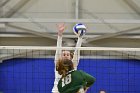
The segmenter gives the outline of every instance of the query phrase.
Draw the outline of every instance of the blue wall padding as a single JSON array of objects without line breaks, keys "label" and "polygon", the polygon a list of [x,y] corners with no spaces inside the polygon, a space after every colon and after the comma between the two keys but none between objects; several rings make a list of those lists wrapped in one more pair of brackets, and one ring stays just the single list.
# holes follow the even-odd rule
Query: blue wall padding
[{"label": "blue wall padding", "polygon": [[[54,81],[54,64],[53,59],[49,58],[45,59],[46,58],[20,58],[18,59],[13,59],[4,61],[0,66],[0,92],[7,93],[51,93]],[[96,81],[94,85],[89,89],[88,93],[99,93],[99,90],[105,90],[109,93],[140,93],[140,62],[139,60],[127,59],[81,59],[79,64],[78,69],[82,70],[92,75],[96,78]]]}]

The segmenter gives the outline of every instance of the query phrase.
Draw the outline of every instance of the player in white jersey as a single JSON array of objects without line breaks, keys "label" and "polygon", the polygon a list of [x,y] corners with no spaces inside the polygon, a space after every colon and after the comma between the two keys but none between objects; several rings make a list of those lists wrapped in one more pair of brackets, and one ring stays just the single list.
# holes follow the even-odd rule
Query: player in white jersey
[{"label": "player in white jersey", "polygon": [[[77,68],[80,58],[80,50],[75,49],[74,52],[74,53],[69,52],[71,51],[65,50],[57,49],[55,55],[55,61],[54,59],[55,67],[56,67],[56,64],[59,58],[65,59],[69,59],[72,60],[72,61],[74,65],[74,69],[78,69]],[[58,47],[62,47],[62,35],[66,27],[65,24],[59,24],[58,26],[57,24],[58,31],[57,46]],[[58,82],[61,76],[60,76],[56,70],[56,68],[55,69],[55,79],[54,86],[52,90],[52,93],[59,93],[57,87]],[[78,40],[75,47],[81,47],[82,41],[82,37],[78,37]]]}]

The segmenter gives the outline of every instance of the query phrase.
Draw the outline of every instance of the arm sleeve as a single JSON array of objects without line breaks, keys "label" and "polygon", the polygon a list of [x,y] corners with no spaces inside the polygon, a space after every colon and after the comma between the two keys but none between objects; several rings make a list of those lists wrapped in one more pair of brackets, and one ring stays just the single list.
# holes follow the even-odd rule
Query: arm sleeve
[{"label": "arm sleeve", "polygon": [[[62,50],[60,49],[56,49],[55,57],[54,61],[55,67],[54,69],[55,73],[55,80],[54,84],[57,85],[59,80],[61,77],[56,70],[56,64],[58,60],[61,56],[61,54]],[[62,36],[59,36],[58,34],[57,43],[57,47],[62,47]]]},{"label": "arm sleeve", "polygon": [[94,83],[96,80],[94,77],[89,74],[85,72],[81,71],[83,78],[84,76],[84,80],[86,83],[86,87],[90,87],[93,83],[94,85]]},{"label": "arm sleeve", "polygon": [[[54,63],[55,61],[55,66],[56,64],[56,63],[61,56],[62,50],[60,49],[56,49],[55,58]],[[59,36],[58,34],[57,43],[57,47],[62,47],[62,36]]]},{"label": "arm sleeve", "polygon": [[77,49],[77,47],[81,47],[81,46],[83,39],[80,37],[78,37],[78,42],[77,40],[76,47],[75,48],[73,57],[72,62],[74,63],[74,67],[77,67],[79,63],[80,57],[80,50]]}]

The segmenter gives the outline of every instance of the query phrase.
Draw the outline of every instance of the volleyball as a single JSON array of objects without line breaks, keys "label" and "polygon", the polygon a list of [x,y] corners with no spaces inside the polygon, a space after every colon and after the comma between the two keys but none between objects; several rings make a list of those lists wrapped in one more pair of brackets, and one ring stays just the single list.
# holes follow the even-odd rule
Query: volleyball
[{"label": "volleyball", "polygon": [[86,33],[86,26],[84,24],[80,23],[78,24],[76,24],[73,28],[73,32],[79,37],[84,36]]}]

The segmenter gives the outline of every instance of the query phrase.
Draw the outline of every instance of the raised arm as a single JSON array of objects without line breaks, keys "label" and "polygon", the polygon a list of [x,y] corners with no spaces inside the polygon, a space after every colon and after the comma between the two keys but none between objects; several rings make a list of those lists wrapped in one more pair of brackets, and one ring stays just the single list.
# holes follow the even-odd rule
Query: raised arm
[{"label": "raised arm", "polygon": [[74,64],[75,69],[77,69],[78,63],[79,65],[80,55],[80,50],[77,49],[77,47],[81,47],[83,39],[82,37],[78,37],[78,40],[75,47],[73,58],[72,60]]},{"label": "raised arm", "polygon": [[[54,86],[52,90],[52,93],[58,93],[57,85],[60,78],[61,77],[56,70],[56,67],[58,59],[61,57],[61,50],[57,49],[56,50],[54,62],[55,66],[54,72],[55,70],[55,77]],[[61,47],[62,45],[62,35],[65,28],[64,24],[59,24],[58,26],[57,24],[58,32],[57,45],[57,47]]]},{"label": "raised arm", "polygon": [[80,50],[77,49],[77,47],[81,47],[82,42],[83,40],[82,41],[84,34],[85,36],[86,30],[87,30],[85,25],[81,23],[77,23],[79,24],[76,24],[73,28],[74,33],[78,36],[78,39],[74,53],[73,60],[72,60],[74,64],[75,69],[77,69],[78,63],[79,65],[80,55]]},{"label": "raised arm", "polygon": [[[58,24],[57,26],[58,30],[58,34],[57,43],[57,47],[62,47],[62,35],[64,31],[65,27],[65,24],[63,22],[62,24]],[[55,64],[61,56],[62,50],[58,49],[56,49],[55,58]]]}]

